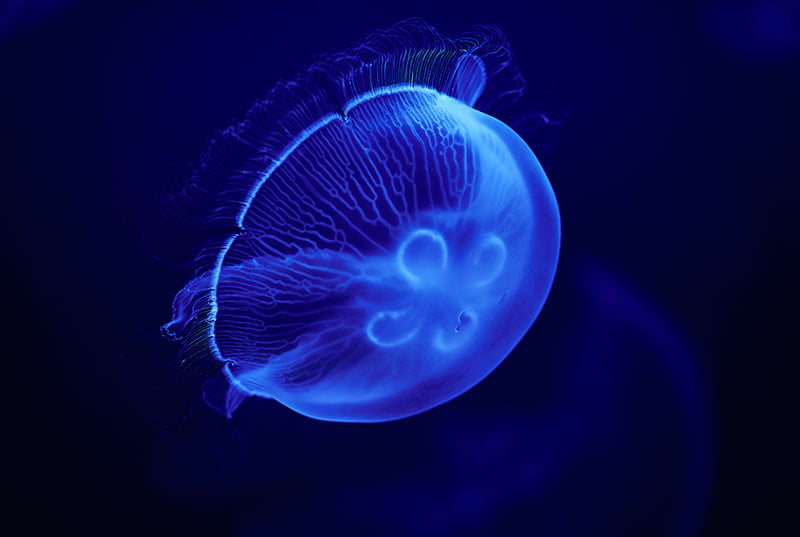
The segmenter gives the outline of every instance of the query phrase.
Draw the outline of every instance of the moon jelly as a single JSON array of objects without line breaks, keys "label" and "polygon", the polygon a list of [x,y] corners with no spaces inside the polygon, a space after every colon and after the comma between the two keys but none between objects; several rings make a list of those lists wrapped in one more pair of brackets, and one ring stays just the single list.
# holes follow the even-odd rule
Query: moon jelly
[{"label": "moon jelly", "polygon": [[205,400],[230,416],[245,396],[272,398],[306,416],[324,420],[370,422],[397,419],[430,409],[463,393],[490,373],[520,341],[542,308],[554,277],[560,240],[560,223],[554,193],[534,153],[512,129],[487,113],[519,96],[524,86],[503,36],[496,29],[483,27],[451,40],[420,20],[409,20],[371,35],[344,52],[321,58],[296,80],[282,83],[212,144],[189,185],[176,197],[178,210],[215,237],[198,256],[195,276],[175,298],[172,321],[163,327],[165,335],[182,341],[182,360],[211,356],[221,362],[222,375],[205,383]]}]

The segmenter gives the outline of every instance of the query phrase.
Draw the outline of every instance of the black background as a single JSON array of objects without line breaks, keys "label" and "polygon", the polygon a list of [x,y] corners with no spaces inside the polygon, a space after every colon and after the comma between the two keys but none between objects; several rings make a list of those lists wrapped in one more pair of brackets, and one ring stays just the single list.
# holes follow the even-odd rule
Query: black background
[{"label": "black background", "polygon": [[[670,481],[653,481],[619,460],[654,455],[640,466],[655,472],[672,448],[655,415],[687,420],[666,402],[656,410],[658,389],[635,380],[624,420],[580,414],[581,428],[600,423],[608,430],[583,449],[585,468],[576,463],[537,489],[522,482],[514,462],[568,430],[555,411],[545,415],[558,424],[529,429],[528,405],[552,389],[550,366],[568,349],[572,366],[591,365],[618,330],[613,353],[636,357],[629,327],[645,325],[651,352],[682,355],[705,398],[694,411],[710,440],[699,449],[695,509],[704,536],[800,534],[796,487],[798,236],[800,13],[790,1],[674,2],[660,9],[637,2],[319,2],[85,2],[10,3],[1,11],[0,98],[5,303],[3,476],[6,516],[52,533],[78,528],[85,534],[303,535],[307,534],[564,535],[668,535],[654,490],[678,490]],[[373,30],[418,15],[450,35],[478,23],[494,23],[505,32],[530,87],[528,104],[558,120],[548,126],[531,115],[520,127],[551,178],[562,211],[563,243],[559,274],[543,314],[517,351],[488,379],[459,399],[417,417],[381,425],[343,425],[311,421],[270,402],[248,401],[230,422],[192,401],[204,365],[176,382],[168,364],[176,348],[158,339],[158,326],[169,318],[171,297],[189,276],[180,244],[167,251],[158,234],[158,205],[165,192],[187,178],[209,138],[239,117],[279,79],[292,76],[317,54],[337,50]],[[607,459],[604,451],[625,473],[591,481]],[[621,368],[657,384],[658,375],[636,372],[633,359]],[[617,496],[607,491],[633,476],[639,480]],[[441,463],[474,453],[463,465],[447,471]],[[481,500],[452,500],[471,486]],[[705,475],[713,483],[707,506],[702,490]],[[624,309],[627,322],[608,321]],[[630,501],[646,495],[646,508]],[[572,399],[591,396],[577,388]]]}]

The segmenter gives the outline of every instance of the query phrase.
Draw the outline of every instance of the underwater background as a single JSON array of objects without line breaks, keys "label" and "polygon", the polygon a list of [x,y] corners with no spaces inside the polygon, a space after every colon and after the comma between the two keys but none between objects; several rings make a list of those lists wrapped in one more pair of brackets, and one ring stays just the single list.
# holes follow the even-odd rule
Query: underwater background
[{"label": "underwater background", "polygon": [[[800,167],[797,130],[800,88],[800,6],[789,0],[715,0],[648,5],[638,2],[264,2],[33,0],[0,3],[0,162],[4,248],[3,449],[6,521],[24,523],[34,535],[78,530],[85,535],[192,535],[668,536],[797,535],[798,314]],[[381,424],[326,423],[307,418],[271,401],[248,399],[229,421],[199,402],[197,387],[213,364],[174,369],[175,345],[159,337],[159,326],[169,319],[171,298],[187,279],[192,248],[174,240],[160,218],[164,195],[187,179],[209,139],[238,119],[279,80],[292,77],[317,55],[344,48],[367,33],[409,17],[420,17],[451,36],[478,24],[496,24],[505,34],[528,86],[526,101],[498,116],[526,139],[548,173],[563,219],[561,256],[552,291],[534,327],[498,369],[463,396],[415,417]]]}]

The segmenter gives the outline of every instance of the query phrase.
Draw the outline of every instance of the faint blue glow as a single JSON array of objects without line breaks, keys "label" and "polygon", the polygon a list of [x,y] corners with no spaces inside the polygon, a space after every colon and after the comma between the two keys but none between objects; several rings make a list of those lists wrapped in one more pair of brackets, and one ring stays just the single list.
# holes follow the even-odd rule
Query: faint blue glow
[{"label": "faint blue glow", "polygon": [[59,14],[71,5],[76,4],[79,0],[7,0],[0,4],[0,38],[17,33],[21,33],[34,28]]},{"label": "faint blue glow", "polygon": [[711,34],[719,46],[737,58],[755,61],[788,59],[800,57],[800,3],[796,0],[718,0],[708,5],[708,22]]}]

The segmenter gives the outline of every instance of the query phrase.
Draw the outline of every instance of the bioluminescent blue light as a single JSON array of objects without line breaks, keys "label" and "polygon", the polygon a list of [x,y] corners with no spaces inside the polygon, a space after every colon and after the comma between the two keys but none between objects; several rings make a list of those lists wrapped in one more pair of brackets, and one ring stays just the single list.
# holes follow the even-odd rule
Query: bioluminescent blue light
[{"label": "bioluminescent blue light", "polygon": [[488,27],[456,39],[448,39],[420,20],[409,20],[372,35],[348,50],[317,61],[301,78],[280,85],[213,144],[192,181],[179,198],[179,210],[218,236],[198,257],[196,276],[177,296],[165,333],[182,341],[182,359],[211,356],[222,362],[225,384],[210,380],[205,399],[229,415],[247,395],[272,398],[309,417],[335,421],[385,421],[412,415],[446,402],[478,383],[508,355],[531,326],[542,307],[554,277],[560,240],[560,223],[554,193],[534,153],[510,127],[481,111],[514,98],[523,88],[502,35]]}]

